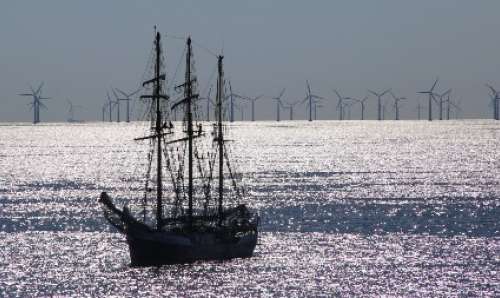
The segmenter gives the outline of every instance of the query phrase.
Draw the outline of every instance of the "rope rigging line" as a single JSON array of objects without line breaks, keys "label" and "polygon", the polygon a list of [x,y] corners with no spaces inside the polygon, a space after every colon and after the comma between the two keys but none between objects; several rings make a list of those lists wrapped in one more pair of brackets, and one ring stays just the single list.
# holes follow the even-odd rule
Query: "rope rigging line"
[{"label": "rope rigging line", "polygon": [[196,45],[207,52],[209,54],[216,58],[218,58],[218,55],[214,53],[214,52],[210,50],[206,47],[200,43],[196,41],[193,40],[192,43]]},{"label": "rope rigging line", "polygon": [[186,48],[185,47],[178,62],[172,77],[170,83],[167,88],[167,91],[172,89],[174,85],[175,81],[175,79],[179,70],[180,66],[182,63],[185,57],[186,52]]}]

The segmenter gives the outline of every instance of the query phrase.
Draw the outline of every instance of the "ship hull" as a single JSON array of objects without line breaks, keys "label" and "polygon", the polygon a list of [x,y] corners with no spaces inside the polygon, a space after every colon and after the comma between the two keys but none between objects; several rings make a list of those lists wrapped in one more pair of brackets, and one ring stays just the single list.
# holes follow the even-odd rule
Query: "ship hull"
[{"label": "ship hull", "polygon": [[140,233],[127,233],[127,240],[129,247],[131,262],[131,266],[156,266],[174,264],[190,263],[199,260],[225,260],[235,258],[244,258],[251,257],[257,242],[257,232],[251,233],[238,238],[229,240],[218,238],[216,233],[200,234],[195,233],[188,235],[179,235],[174,233],[164,232],[142,232]]},{"label": "ship hull", "polygon": [[[255,214],[251,215],[243,204],[235,208],[227,209],[224,214],[225,220],[217,226],[212,219],[200,217],[196,218],[196,223],[190,227],[184,218],[166,219],[167,224],[162,228],[157,230],[135,219],[127,208],[120,210],[115,206],[109,196],[103,191],[99,200],[104,208],[104,214],[109,223],[126,236],[129,249],[132,266],[158,266],[162,265],[188,263],[200,260],[225,260],[235,258],[244,258],[251,257],[257,242],[259,217]],[[169,228],[169,224],[174,224]]]}]

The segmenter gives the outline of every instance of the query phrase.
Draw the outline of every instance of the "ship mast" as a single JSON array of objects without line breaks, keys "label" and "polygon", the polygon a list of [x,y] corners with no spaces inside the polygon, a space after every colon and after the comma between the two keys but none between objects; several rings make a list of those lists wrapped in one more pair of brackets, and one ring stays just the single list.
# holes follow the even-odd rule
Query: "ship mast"
[{"label": "ship mast", "polygon": [[187,122],[188,146],[188,210],[189,226],[192,227],[193,211],[193,132],[192,113],[191,109],[192,97],[191,65],[191,54],[192,56],[191,38],[188,36],[187,43],[186,66],[186,71],[185,78],[186,80],[185,97],[187,100],[186,110]]},{"label": "ship mast", "polygon": [[186,63],[185,82],[175,88],[184,87],[184,98],[172,106],[171,109],[174,110],[180,105],[185,105],[187,132],[187,137],[169,142],[170,143],[181,141],[188,141],[188,226],[191,227],[193,220],[193,194],[194,190],[193,181],[193,139],[198,136],[194,135],[193,125],[192,104],[192,100],[198,98],[198,94],[193,94],[193,82],[196,80],[191,78],[191,61],[192,53],[191,38],[188,36],[187,43]]},{"label": "ship mast", "polygon": [[161,33],[157,32],[156,37],[156,54],[155,77],[154,99],[156,102],[156,124],[155,126],[157,142],[157,229],[160,230],[162,223],[162,214],[163,216],[162,207],[162,149],[161,145],[162,133],[162,116],[160,108],[160,93],[161,89],[160,80],[160,34]]},{"label": "ship mast", "polygon": [[163,224],[163,215],[162,196],[163,192],[162,183],[162,139],[166,133],[163,132],[164,128],[161,107],[161,99],[168,100],[168,96],[162,94],[161,85],[162,87],[161,81],[165,81],[165,74],[160,74],[161,58],[160,32],[156,32],[155,43],[155,70],[154,68],[155,77],[147,81],[143,82],[142,86],[153,84],[153,95],[142,95],[141,99],[152,99],[152,106],[156,106],[156,118],[153,135],[134,139],[136,140],[155,139],[157,147],[157,178],[156,185],[157,183],[156,210],[156,226],[157,230],[160,230]]},{"label": "ship mast", "polygon": [[223,170],[224,146],[223,142],[222,125],[222,116],[223,78],[223,66],[222,64],[223,56],[219,55],[218,58],[218,71],[217,94],[217,109],[218,113],[217,126],[218,133],[217,134],[217,143],[219,154],[219,183],[218,190],[219,194],[218,207],[218,217],[219,219],[218,224],[221,225],[223,218],[223,209],[222,205],[223,201],[223,187],[224,183]]}]

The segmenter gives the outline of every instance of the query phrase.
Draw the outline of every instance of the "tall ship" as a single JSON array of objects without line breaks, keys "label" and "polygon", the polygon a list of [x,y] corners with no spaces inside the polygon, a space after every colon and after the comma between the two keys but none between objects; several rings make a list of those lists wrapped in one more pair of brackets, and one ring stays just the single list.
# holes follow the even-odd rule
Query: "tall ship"
[{"label": "tall ship", "polygon": [[[196,122],[193,112],[198,98],[195,88],[197,79],[193,74],[191,37],[187,38],[186,47],[186,64],[184,82],[175,88],[182,94],[181,99],[172,102],[166,92],[164,65],[160,33],[155,31],[152,68],[152,78],[144,82],[143,86],[148,93],[140,97],[148,102],[150,126],[148,135],[134,140],[149,143],[149,151],[147,155],[144,196],[133,201],[143,202],[139,212],[133,210],[126,202],[122,208],[117,207],[109,194],[103,191],[99,198],[106,220],[127,238],[132,266],[152,266],[193,262],[199,260],[219,260],[251,257],[257,244],[259,217],[244,204],[244,190],[238,183],[237,175],[232,169],[224,133],[226,128],[223,122],[224,79],[223,70],[223,56],[217,56],[217,70],[216,119],[215,123],[206,123]],[[169,117],[173,110],[182,111],[184,116],[180,128],[175,128]]]}]

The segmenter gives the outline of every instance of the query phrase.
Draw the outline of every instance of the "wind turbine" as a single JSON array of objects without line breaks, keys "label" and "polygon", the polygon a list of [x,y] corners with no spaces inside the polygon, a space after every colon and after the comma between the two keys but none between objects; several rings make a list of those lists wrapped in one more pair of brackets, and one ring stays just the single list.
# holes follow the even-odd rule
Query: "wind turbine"
[{"label": "wind turbine", "polygon": [[68,113],[68,117],[67,121],[69,122],[73,122],[80,121],[75,119],[74,120],[75,110],[76,109],[83,108],[83,106],[77,105],[73,105],[73,103],[68,99],[66,99],[67,103],[69,104]]},{"label": "wind turbine", "polygon": [[311,91],[310,85],[307,79],[306,81],[307,93],[305,98],[304,98],[302,102],[306,102],[308,99],[309,103],[309,121],[312,121],[312,117],[313,109],[314,109],[313,104],[316,105],[316,101],[313,100],[316,99],[323,99],[322,97],[312,94]]},{"label": "wind turbine", "polygon": [[101,109],[102,109],[102,122],[106,121],[105,120],[105,115],[106,109],[108,105],[108,103],[104,103]]},{"label": "wind turbine", "polygon": [[241,119],[239,120],[244,121],[244,111],[246,107],[246,105],[242,103],[238,103],[240,104],[235,104],[235,108],[240,111],[241,115]]},{"label": "wind turbine", "polygon": [[453,102],[450,97],[450,93],[448,93],[447,99],[446,101],[447,105],[446,116],[447,120],[450,120],[450,111],[452,106],[455,107],[457,107]]},{"label": "wind turbine", "polygon": [[498,120],[500,120],[500,112],[499,108],[500,102],[500,92],[496,91],[491,85],[486,84],[486,88],[487,87],[491,90],[492,94],[491,93],[491,98],[493,109],[493,119]]},{"label": "wind turbine", "polygon": [[252,98],[251,97],[239,96],[237,96],[241,98],[241,99],[249,101],[251,104],[251,121],[255,121],[255,102],[261,98],[263,97],[263,95],[259,95],[259,96]]},{"label": "wind turbine", "polygon": [[318,101],[314,101],[314,120],[317,120],[317,108],[320,108],[324,106],[320,104],[319,103]]},{"label": "wind turbine", "polygon": [[293,111],[295,106],[296,105],[301,102],[300,101],[299,99],[298,101],[292,102],[294,103],[286,102],[288,106],[287,107],[289,110],[290,115],[289,120],[293,120],[293,113],[294,115]]},{"label": "wind turbine", "polygon": [[277,118],[276,118],[279,123],[280,119],[280,106],[282,106],[281,99],[284,94],[285,90],[285,88],[284,87],[278,96],[273,98],[275,101],[276,99],[276,106]]},{"label": "wind turbine", "polygon": [[436,86],[438,82],[439,78],[436,78],[436,79],[430,90],[426,91],[417,92],[417,93],[422,94],[428,94],[429,98],[428,103],[428,120],[431,121],[432,121],[432,100],[435,100],[433,91]]},{"label": "wind turbine", "polygon": [[117,122],[120,122],[120,100],[121,100],[118,96],[114,88],[112,88],[112,91],[114,95],[116,100],[115,103],[117,110]]},{"label": "wind turbine", "polygon": [[31,96],[33,99],[33,103],[29,104],[32,108],[34,113],[33,116],[33,123],[35,124],[40,122],[39,111],[40,107],[47,109],[47,107],[40,101],[46,99],[50,99],[50,97],[42,97],[41,93],[44,82],[42,82],[39,86],[36,91],[35,91],[31,85],[30,86],[31,93],[23,93],[18,95],[23,96]]},{"label": "wind turbine", "polygon": [[420,120],[421,120],[421,112],[423,111],[424,107],[422,106],[420,98],[417,98],[417,105],[415,109],[417,110],[417,119]]},{"label": "wind turbine", "polygon": [[443,98],[451,93],[452,89],[448,89],[447,91],[440,95],[441,94],[436,94],[439,98],[439,108],[440,106],[439,115],[439,120],[443,120],[443,102],[444,104]]},{"label": "wind turbine", "polygon": [[244,99],[245,99],[245,97],[236,93],[233,92],[231,83],[232,82],[228,81],[229,90],[229,94],[228,95],[226,91],[225,94],[227,94],[225,97],[226,100],[229,99],[229,103],[228,101],[229,107],[229,120],[230,122],[234,122],[235,117],[234,116],[234,108],[237,107],[238,104],[235,102],[235,98]]},{"label": "wind turbine", "polygon": [[230,122],[234,122],[234,102],[232,88],[231,83],[232,82],[228,81],[229,87],[230,92],[229,92],[228,96],[230,100],[229,102],[230,106],[230,110],[229,119]]},{"label": "wind turbine", "polygon": [[351,109],[354,103],[354,102],[350,101],[352,102],[345,102],[343,103],[343,107],[344,113],[343,111],[344,116],[344,120],[346,118],[345,115],[347,115],[347,120],[351,120]]},{"label": "wind turbine", "polygon": [[116,106],[116,102],[112,101],[108,91],[106,91],[107,99],[108,103],[104,105],[107,106],[109,110],[109,122],[112,122],[112,109],[115,104]]},{"label": "wind turbine", "polygon": [[361,120],[365,120],[364,119],[365,106],[366,100],[370,97],[366,96],[361,100],[356,98],[351,97],[347,97],[343,99],[351,100],[360,104],[361,110]]},{"label": "wind turbine", "polygon": [[200,100],[205,99],[206,101],[206,121],[210,121],[210,104],[215,105],[215,103],[210,99],[211,89],[212,91],[212,87],[211,85],[209,89],[206,97],[201,97],[199,98]]},{"label": "wind turbine", "polygon": [[400,120],[399,113],[399,102],[407,99],[404,97],[396,97],[392,91],[388,92],[390,93],[394,100],[395,116],[395,120]]},{"label": "wind turbine", "polygon": [[338,103],[337,101],[336,109],[339,110],[339,116],[338,120],[344,120],[344,104],[343,100],[345,99],[349,99],[346,97],[342,97],[336,89],[332,90],[334,91],[338,98]]},{"label": "wind turbine", "polygon": [[69,122],[73,122],[74,120],[74,110],[73,103],[68,99],[66,99],[66,100],[69,105],[68,113],[68,117],[67,121]]},{"label": "wind turbine", "polygon": [[462,110],[460,106],[461,99],[456,102],[454,102],[450,100],[449,103],[450,104],[455,108],[455,118],[458,118],[459,114],[459,112],[462,112]]},{"label": "wind turbine", "polygon": [[[143,89],[141,88],[140,88],[133,92],[128,94],[117,88],[115,88],[116,90],[124,96],[124,98],[117,98],[118,103],[120,100],[125,101],[126,101],[126,112],[127,110],[126,117],[126,122],[130,122],[130,101],[132,96],[136,94]],[[118,120],[119,122],[119,118],[118,116]],[[115,95],[116,97],[116,94]],[[119,106],[118,107],[119,109]]]},{"label": "wind turbine", "polygon": [[378,98],[378,120],[382,120],[382,102],[381,98],[386,94],[392,90],[390,89],[388,89],[380,93],[375,92],[371,90],[367,90],[374,95]]}]

